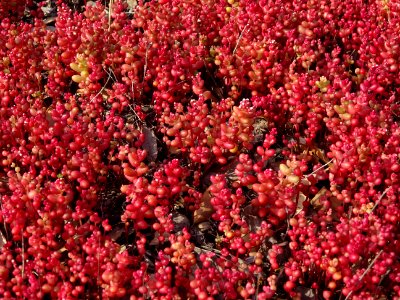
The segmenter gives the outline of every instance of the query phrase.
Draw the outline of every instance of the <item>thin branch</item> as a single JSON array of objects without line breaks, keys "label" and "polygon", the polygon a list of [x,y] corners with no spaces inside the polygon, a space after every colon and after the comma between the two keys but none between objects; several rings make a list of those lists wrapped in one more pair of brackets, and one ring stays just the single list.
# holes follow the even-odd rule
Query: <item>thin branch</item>
[{"label": "thin branch", "polygon": [[380,256],[382,254],[383,250],[380,250],[379,252],[371,262],[370,264],[364,272],[359,279],[361,281],[369,271],[372,267],[376,261]]},{"label": "thin branch", "polygon": [[[360,275],[359,281],[361,281],[370,270],[374,264],[381,254],[382,254],[383,250],[380,250],[379,252],[371,262],[367,268],[361,276]],[[349,291],[351,292],[346,296],[345,300],[346,300],[351,296],[353,291]]]},{"label": "thin branch", "polygon": [[311,173],[307,175],[305,175],[306,178],[314,174],[326,166],[330,164],[333,160],[333,158],[326,163],[320,167],[315,170]]},{"label": "thin branch", "polygon": [[111,75],[107,72],[109,76],[108,77],[105,83],[96,95],[92,97],[90,101],[94,100],[94,99],[102,93],[107,85],[111,77]]},{"label": "thin branch", "polygon": [[238,39],[235,47],[233,51],[233,55],[235,55],[236,51],[241,39],[242,39],[243,34],[245,30],[249,24],[247,23],[246,25],[241,32]]},{"label": "thin branch", "polygon": [[111,0],[110,0],[109,4],[108,19],[108,29],[110,32],[111,24],[111,19],[113,2],[115,1]]},{"label": "thin branch", "polygon": [[113,79],[115,83],[116,81],[117,83],[118,79],[111,67],[110,68],[109,66],[108,71],[104,68],[103,69],[109,76],[114,77]]},{"label": "thin branch", "polygon": [[380,197],[373,207],[370,213],[372,213],[379,204],[388,191],[391,187],[391,186],[385,189],[385,190]]}]

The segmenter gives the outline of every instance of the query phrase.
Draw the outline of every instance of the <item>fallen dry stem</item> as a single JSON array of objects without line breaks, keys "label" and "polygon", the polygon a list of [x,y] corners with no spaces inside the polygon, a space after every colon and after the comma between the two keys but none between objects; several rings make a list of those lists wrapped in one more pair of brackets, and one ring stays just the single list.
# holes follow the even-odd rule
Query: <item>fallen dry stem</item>
[{"label": "fallen dry stem", "polygon": [[306,178],[314,174],[326,166],[330,164],[333,160],[332,158],[331,160],[330,160],[326,163],[320,167],[315,170],[311,173],[305,176]]},{"label": "fallen dry stem", "polygon": [[241,32],[239,36],[235,47],[233,51],[233,55],[235,55],[237,48],[242,38],[243,34],[245,30],[249,24],[246,24],[246,25]]},{"label": "fallen dry stem", "polygon": [[[361,281],[369,271],[375,263],[376,261],[382,253],[383,251],[384,250],[380,250],[379,252],[371,262],[367,268],[361,276],[360,275],[359,281]],[[345,300],[346,300],[351,296],[353,291],[349,291],[351,292],[346,296]]]},{"label": "fallen dry stem", "polygon": [[385,195],[391,187],[391,186],[385,189],[385,190],[380,197],[373,207],[370,213],[372,213],[379,204]]}]

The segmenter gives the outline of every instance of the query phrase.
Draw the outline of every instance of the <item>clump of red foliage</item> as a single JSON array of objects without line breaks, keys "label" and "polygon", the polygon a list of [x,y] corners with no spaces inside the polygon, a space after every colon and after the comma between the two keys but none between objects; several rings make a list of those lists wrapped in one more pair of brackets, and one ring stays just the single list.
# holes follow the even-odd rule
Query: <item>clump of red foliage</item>
[{"label": "clump of red foliage", "polygon": [[77,10],[78,1],[0,1],[0,47],[0,293],[3,299],[288,299],[400,299],[400,155],[400,5],[399,1],[231,0],[153,0],[145,3],[138,1],[89,2],[81,10]]}]

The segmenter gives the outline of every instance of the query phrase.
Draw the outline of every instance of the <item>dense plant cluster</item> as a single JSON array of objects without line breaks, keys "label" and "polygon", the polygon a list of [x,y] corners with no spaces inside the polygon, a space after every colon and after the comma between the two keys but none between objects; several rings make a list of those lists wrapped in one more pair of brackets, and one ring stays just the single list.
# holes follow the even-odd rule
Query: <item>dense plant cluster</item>
[{"label": "dense plant cluster", "polygon": [[400,299],[400,60],[400,3],[396,0],[318,0],[207,0],[109,1],[84,1],[59,1],[0,1],[0,296],[4,299]]}]

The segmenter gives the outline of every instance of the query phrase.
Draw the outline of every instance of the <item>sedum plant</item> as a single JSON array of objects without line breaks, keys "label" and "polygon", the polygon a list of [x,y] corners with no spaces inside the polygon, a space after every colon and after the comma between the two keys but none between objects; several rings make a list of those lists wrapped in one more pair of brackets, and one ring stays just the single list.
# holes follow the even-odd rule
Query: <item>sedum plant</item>
[{"label": "sedum plant", "polygon": [[400,197],[399,57],[400,7],[398,1],[230,0],[60,1],[0,1],[0,293],[3,299],[394,299],[400,299]]}]

